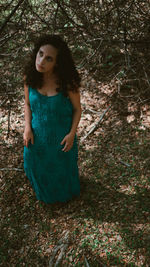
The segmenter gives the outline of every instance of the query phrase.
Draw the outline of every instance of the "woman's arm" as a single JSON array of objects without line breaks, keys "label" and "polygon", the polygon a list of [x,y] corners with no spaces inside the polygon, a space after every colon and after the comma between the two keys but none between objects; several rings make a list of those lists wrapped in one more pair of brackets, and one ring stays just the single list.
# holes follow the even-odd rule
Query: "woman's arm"
[{"label": "woman's arm", "polygon": [[81,117],[81,107],[80,98],[80,94],[79,92],[75,93],[71,91],[69,93],[69,97],[72,103],[73,107],[73,115],[72,126],[70,131],[70,135],[71,134],[75,136],[76,131]]},{"label": "woman's arm", "polygon": [[34,143],[33,132],[32,133],[31,123],[32,113],[30,108],[29,93],[28,88],[26,84],[24,84],[25,100],[25,122],[24,137],[24,144],[27,148],[30,141],[31,141],[32,145]]},{"label": "woman's arm", "polygon": [[75,92],[69,91],[69,97],[71,102],[73,106],[73,116],[71,129],[68,135],[65,136],[61,143],[61,145],[65,144],[64,148],[62,150],[65,152],[69,151],[72,148],[76,131],[81,117],[81,107],[80,98],[80,94],[79,92]]}]

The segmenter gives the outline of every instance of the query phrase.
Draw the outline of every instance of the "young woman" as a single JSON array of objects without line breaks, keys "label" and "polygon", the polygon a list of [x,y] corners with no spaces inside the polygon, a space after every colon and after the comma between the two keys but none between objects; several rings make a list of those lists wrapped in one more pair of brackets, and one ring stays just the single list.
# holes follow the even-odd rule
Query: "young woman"
[{"label": "young woman", "polygon": [[69,200],[74,196],[80,195],[80,187],[77,160],[78,160],[78,153],[76,131],[80,120],[81,114],[80,95],[79,91],[80,83],[80,78],[73,61],[71,53],[65,41],[59,35],[44,35],[37,40],[30,60],[25,68],[24,75],[25,101],[25,119],[24,142],[24,166],[25,172],[30,181],[38,200],[42,200],[46,203],[65,202]]}]

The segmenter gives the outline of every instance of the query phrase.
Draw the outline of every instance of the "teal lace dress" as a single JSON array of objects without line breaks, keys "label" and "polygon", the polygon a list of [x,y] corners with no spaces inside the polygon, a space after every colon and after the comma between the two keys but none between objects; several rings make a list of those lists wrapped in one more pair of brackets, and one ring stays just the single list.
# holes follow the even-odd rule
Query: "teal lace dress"
[{"label": "teal lace dress", "polygon": [[29,143],[28,148],[24,146],[24,169],[26,174],[30,181],[38,200],[42,200],[46,203],[65,202],[69,200],[74,196],[78,196],[80,193],[80,187],[77,162],[78,158],[77,138],[75,137],[72,149],[68,152],[63,152],[61,148],[65,147],[60,144],[66,134],[68,134],[71,129],[73,108],[69,98],[65,97],[61,92],[53,96],[45,96],[41,94],[35,89],[29,88],[29,97],[32,114],[32,128],[34,136],[34,144]]}]

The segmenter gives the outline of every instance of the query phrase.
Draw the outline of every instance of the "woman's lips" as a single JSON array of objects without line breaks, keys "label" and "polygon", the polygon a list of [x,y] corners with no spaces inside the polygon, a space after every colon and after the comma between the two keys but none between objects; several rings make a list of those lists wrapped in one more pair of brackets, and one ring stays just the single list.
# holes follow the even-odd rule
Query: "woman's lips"
[{"label": "woman's lips", "polygon": [[43,67],[42,66],[38,64],[38,68],[43,69],[45,68]]}]

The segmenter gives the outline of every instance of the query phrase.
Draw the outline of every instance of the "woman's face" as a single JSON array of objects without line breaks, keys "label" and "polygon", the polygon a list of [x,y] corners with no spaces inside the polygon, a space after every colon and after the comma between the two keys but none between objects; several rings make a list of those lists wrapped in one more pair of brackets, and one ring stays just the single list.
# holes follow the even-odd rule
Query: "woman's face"
[{"label": "woman's face", "polygon": [[47,44],[49,45],[45,45],[41,46],[36,56],[36,60],[35,65],[37,71],[41,73],[53,73],[54,69],[54,68],[56,65],[57,49],[51,45]]}]

